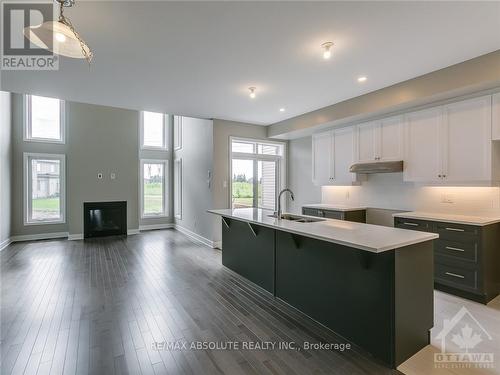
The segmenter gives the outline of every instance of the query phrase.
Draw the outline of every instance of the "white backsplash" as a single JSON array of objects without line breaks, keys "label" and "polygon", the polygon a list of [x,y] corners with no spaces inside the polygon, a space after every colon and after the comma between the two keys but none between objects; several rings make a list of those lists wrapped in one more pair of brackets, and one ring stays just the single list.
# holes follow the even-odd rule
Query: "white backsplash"
[{"label": "white backsplash", "polygon": [[363,206],[390,209],[462,214],[467,215],[482,215],[487,216],[500,214],[500,187],[458,187],[424,186],[403,182],[402,173],[386,174],[370,175],[367,180],[360,186],[322,186],[322,203]]}]

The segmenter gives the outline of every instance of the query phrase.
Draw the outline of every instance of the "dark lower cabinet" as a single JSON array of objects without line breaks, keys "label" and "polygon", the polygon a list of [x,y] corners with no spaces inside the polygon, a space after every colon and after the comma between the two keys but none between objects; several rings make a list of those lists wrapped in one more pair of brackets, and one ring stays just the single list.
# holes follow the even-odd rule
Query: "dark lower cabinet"
[{"label": "dark lower cabinet", "polygon": [[229,268],[268,291],[274,294],[274,251],[275,231],[269,228],[227,218],[223,218],[222,229],[222,239],[223,243],[222,260],[223,265]]},{"label": "dark lower cabinet", "polygon": [[222,229],[223,239],[222,261],[224,265],[298,309],[345,338],[345,342],[354,344],[363,349],[388,366],[394,368],[424,347],[429,344],[429,332],[433,325],[433,263],[432,240],[377,254],[366,251],[322,241],[223,217]]},{"label": "dark lower cabinet", "polygon": [[325,218],[341,220],[357,222],[366,223],[366,210],[343,211],[335,210],[323,209],[319,209],[307,207],[302,207],[302,214],[305,215],[321,217],[325,217]]},{"label": "dark lower cabinet", "polygon": [[407,229],[418,230],[437,233],[441,237],[434,241],[435,279],[435,288],[453,294],[486,304],[500,293],[500,224],[494,224],[483,226],[477,226],[443,222],[401,218],[397,217],[395,221],[395,227]]},{"label": "dark lower cabinet", "polygon": [[390,366],[394,368],[429,343],[429,331],[433,325],[433,277],[432,242],[427,242],[377,254],[279,231],[276,234],[276,296],[290,304],[367,351]]}]

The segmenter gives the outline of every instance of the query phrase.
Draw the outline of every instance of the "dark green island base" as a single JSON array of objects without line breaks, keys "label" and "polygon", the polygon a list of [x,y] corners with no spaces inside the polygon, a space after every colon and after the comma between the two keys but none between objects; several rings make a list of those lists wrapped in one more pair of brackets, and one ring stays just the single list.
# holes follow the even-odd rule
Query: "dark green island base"
[{"label": "dark green island base", "polygon": [[433,325],[433,242],[429,241],[377,253],[297,235],[223,216],[223,245],[222,262],[226,266],[327,327],[350,342],[360,347],[388,366],[394,368],[429,344],[429,333]]}]

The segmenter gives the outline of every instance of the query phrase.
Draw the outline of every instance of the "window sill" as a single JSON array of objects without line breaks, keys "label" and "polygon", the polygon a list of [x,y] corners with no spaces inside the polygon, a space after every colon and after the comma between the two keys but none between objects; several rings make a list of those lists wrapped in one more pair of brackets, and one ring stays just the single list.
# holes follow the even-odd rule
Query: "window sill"
[{"label": "window sill", "polygon": [[23,138],[24,142],[46,143],[59,144],[63,145],[65,144],[65,140],[38,138]]},{"label": "window sill", "polygon": [[159,215],[143,215],[142,214],[141,219],[156,219],[165,218],[169,218],[169,216],[165,214],[161,214]]},{"label": "window sill", "polygon": [[147,146],[141,146],[141,151],[155,151],[168,152],[168,148],[161,147]]},{"label": "window sill", "polygon": [[38,221],[28,222],[24,222],[24,226],[30,226],[45,225],[64,224],[66,223],[65,220],[60,220],[56,221]]}]

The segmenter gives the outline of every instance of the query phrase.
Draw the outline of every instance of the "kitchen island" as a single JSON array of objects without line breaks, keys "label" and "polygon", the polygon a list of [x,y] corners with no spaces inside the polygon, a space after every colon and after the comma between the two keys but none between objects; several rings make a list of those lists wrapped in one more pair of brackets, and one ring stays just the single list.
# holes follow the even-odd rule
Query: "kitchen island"
[{"label": "kitchen island", "polygon": [[272,217],[272,211],[252,208],[236,209],[208,210],[222,217],[222,261],[224,265],[326,326],[350,342],[362,348],[387,365],[394,368],[428,344],[430,330],[433,325],[433,240],[439,237],[435,234],[331,219],[321,219],[306,216],[304,222],[292,217],[288,220]]}]

